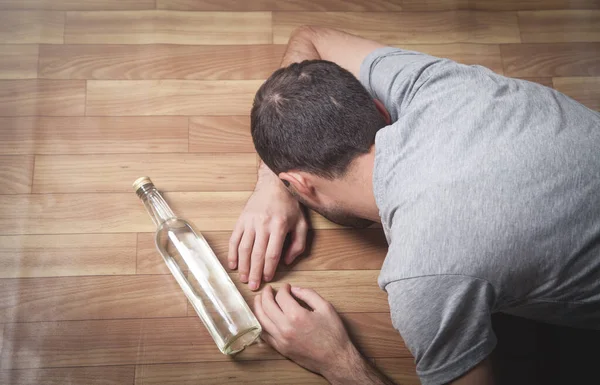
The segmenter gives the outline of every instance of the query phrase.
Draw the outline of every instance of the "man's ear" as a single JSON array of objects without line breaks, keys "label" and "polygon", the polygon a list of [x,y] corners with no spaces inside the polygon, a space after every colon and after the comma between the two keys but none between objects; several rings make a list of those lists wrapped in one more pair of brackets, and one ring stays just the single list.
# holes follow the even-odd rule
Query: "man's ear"
[{"label": "man's ear", "polygon": [[384,118],[387,125],[391,124],[391,117],[389,113],[384,105],[380,100],[374,98],[374,102],[377,109]]},{"label": "man's ear", "polygon": [[283,181],[284,184],[288,184],[292,186],[296,192],[297,192],[305,198],[312,200],[316,200],[315,189],[314,185],[309,175],[303,172],[291,171],[289,172],[283,172],[279,174],[279,178]]}]

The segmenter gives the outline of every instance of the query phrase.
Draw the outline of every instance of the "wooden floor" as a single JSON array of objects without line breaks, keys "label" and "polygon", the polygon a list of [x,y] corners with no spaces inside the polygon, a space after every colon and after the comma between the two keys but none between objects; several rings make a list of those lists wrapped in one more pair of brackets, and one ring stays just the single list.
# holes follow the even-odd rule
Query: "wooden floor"
[{"label": "wooden floor", "polygon": [[[390,44],[488,67],[501,74],[528,79],[556,88],[594,109],[600,109],[600,1],[596,0],[212,0],[0,0],[0,291],[0,384],[322,384],[325,380],[294,365],[263,344],[249,348],[234,361],[220,354],[154,249],[152,239],[153,224],[129,186],[136,177],[150,175],[177,213],[191,220],[205,235],[221,259],[225,258],[228,236],[255,182],[257,159],[250,139],[248,113],[255,90],[278,65],[292,28],[307,23],[331,26]],[[411,356],[390,323],[386,298],[375,282],[387,248],[380,230],[345,231],[314,215],[311,254],[276,277],[277,285],[284,281],[315,288],[340,311],[361,350],[400,384],[418,384]],[[253,297],[244,285],[238,285],[246,298]]]}]

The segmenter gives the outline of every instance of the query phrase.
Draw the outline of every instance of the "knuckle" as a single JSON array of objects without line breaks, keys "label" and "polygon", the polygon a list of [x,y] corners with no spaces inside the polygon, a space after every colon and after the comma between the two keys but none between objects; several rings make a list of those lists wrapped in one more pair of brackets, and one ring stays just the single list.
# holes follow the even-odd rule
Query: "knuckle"
[{"label": "knuckle", "polygon": [[257,216],[256,215],[255,222],[261,225],[265,225],[269,222],[270,218],[270,216],[265,214],[262,214]]},{"label": "knuckle", "polygon": [[279,258],[279,255],[277,254],[268,254],[266,258],[268,260],[273,262],[277,262]]},{"label": "knuckle", "polygon": [[248,245],[241,245],[238,249],[239,253],[244,254],[249,254],[251,251],[251,247]]},{"label": "knuckle", "polygon": [[272,219],[272,221],[273,225],[279,228],[287,226],[288,222],[287,218],[286,218],[282,216],[278,216]]}]

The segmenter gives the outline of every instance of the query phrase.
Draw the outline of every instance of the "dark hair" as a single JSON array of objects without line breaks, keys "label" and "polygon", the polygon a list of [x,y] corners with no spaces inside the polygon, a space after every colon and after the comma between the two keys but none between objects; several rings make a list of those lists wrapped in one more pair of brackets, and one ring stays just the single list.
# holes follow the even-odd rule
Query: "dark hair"
[{"label": "dark hair", "polygon": [[334,63],[322,60],[312,60],[293,64],[275,71],[257,91],[251,113],[251,131],[255,147],[263,162],[276,174],[294,169],[305,171],[330,179],[343,176],[354,158],[360,154],[368,153],[378,130],[386,125],[385,120],[376,108],[373,99],[359,81],[348,71]]}]

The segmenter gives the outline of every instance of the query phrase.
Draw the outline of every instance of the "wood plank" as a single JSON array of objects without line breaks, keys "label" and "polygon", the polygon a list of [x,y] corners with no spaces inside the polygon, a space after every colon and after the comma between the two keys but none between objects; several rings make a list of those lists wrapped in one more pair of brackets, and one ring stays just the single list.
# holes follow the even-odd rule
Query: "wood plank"
[{"label": "wood plank", "polygon": [[600,76],[600,43],[561,43],[545,44],[510,44],[501,46],[502,60],[506,75],[517,77],[532,77],[581,76]]},{"label": "wood plank", "polygon": [[273,38],[275,44],[286,44],[292,31],[297,27],[306,24],[320,25],[339,29],[387,44],[422,44],[461,43],[516,43],[520,42],[516,12],[484,12],[452,11],[450,12],[394,12],[380,13],[358,12],[320,12],[273,12]]},{"label": "wood plank", "polygon": [[139,276],[96,276],[74,277],[30,278],[0,279],[0,287],[3,295],[0,299],[0,322],[99,319],[130,318],[175,317],[186,314],[187,300],[173,277],[165,275],[155,275]]},{"label": "wood plank", "polygon": [[136,242],[137,238],[135,234],[78,234],[74,235],[34,235],[0,236],[0,278],[61,276],[134,274],[136,270]]},{"label": "wood plank", "polygon": [[[271,285],[276,289],[287,283],[296,286],[314,289],[324,298],[333,304],[338,312],[350,313],[361,312],[390,312],[387,300],[387,294],[378,287],[377,282],[379,271],[373,270],[351,270],[301,271],[290,270],[276,273]],[[237,273],[230,273],[232,280],[247,302],[252,305],[255,293],[248,289],[248,285],[240,282]],[[196,316],[194,309],[188,305],[188,316]],[[263,283],[262,288],[266,287]]]},{"label": "wood plank", "polygon": [[518,12],[522,43],[549,43],[572,42],[600,42],[600,10],[560,10],[558,11],[528,11]]},{"label": "wood plank", "polygon": [[33,185],[33,193],[78,192],[132,192],[131,182],[140,177],[148,174],[162,191],[245,191],[252,190],[256,184],[257,172],[254,154],[194,154],[183,153],[177,154],[66,155],[44,155],[36,157]]},{"label": "wood plank", "polygon": [[189,152],[255,152],[250,131],[250,118],[248,114],[240,116],[203,116],[190,118],[189,135]]},{"label": "wood plank", "polygon": [[400,44],[395,46],[403,49],[421,52],[438,57],[447,58],[463,64],[472,65],[481,65],[486,67],[499,74],[503,74],[503,69],[499,46],[494,44],[470,44],[456,43],[454,44],[422,44],[412,45]]},{"label": "wood plank", "polygon": [[32,79],[28,80],[0,80],[0,116],[16,116],[39,115],[64,116],[83,115],[85,106],[85,81],[75,80],[43,80]]},{"label": "wood plank", "polygon": [[33,156],[6,156],[0,155],[0,194],[8,194],[31,193],[31,186],[33,175],[33,165],[34,161]]},{"label": "wood plank", "polygon": [[12,10],[0,12],[0,44],[33,44],[37,43],[58,44],[62,44],[65,24],[65,16],[64,12],[45,11],[32,11]]},{"label": "wood plank", "polygon": [[0,370],[0,383],[15,385],[57,385],[74,384],[97,385],[132,385],[134,382],[135,366],[113,366],[105,367],[100,366],[96,367],[83,367],[77,368],[71,367],[65,368],[33,369],[11,370]]},{"label": "wood plank", "polygon": [[0,79],[33,79],[37,77],[38,51],[39,46],[34,44],[28,45],[23,45],[8,44],[4,45],[0,45]]},{"label": "wood plank", "polygon": [[187,151],[188,145],[188,117],[157,117],[36,117],[0,118],[0,124],[3,128],[0,132],[0,153],[7,154],[84,154],[107,153],[150,153],[183,152]]},{"label": "wood plank", "polygon": [[[208,362],[230,362],[231,358],[220,353],[198,317],[135,319],[15,323],[5,325],[6,336],[10,336],[1,353],[0,364],[3,369],[72,366],[120,365],[141,364]],[[341,315],[352,337],[362,351],[372,357],[409,357],[408,352],[398,333],[392,328],[388,313],[351,313]],[[263,342],[250,347],[236,357],[235,361],[248,360],[270,360],[283,358]]]},{"label": "wood plank", "polygon": [[86,111],[87,115],[135,116],[144,115],[244,115],[249,113],[256,92],[263,81],[251,80],[228,81],[165,80],[111,81],[93,80],[87,82],[87,94]]},{"label": "wood plank", "polygon": [[[132,192],[128,193],[47,194],[15,195],[0,195],[0,233],[6,235],[29,234],[115,233],[146,232],[155,231],[155,227],[136,195]],[[232,230],[251,192],[166,192],[165,197],[176,214],[188,219],[201,231],[217,231]],[[312,228],[337,228],[338,226],[311,212]]]},{"label": "wood plank", "polygon": [[[213,12],[209,13],[195,12],[160,11],[151,10],[145,11],[75,12],[67,12],[64,42],[68,44],[149,44],[153,43],[205,45],[241,44],[271,44],[271,14],[267,12]],[[136,29],[130,28],[135,23]]]},{"label": "wood plank", "polygon": [[289,360],[263,360],[259,361],[242,361],[176,364],[140,365],[136,366],[135,385],[222,385],[226,375],[228,382],[237,384],[256,385],[295,385],[299,384],[308,385],[325,385],[329,384],[324,378],[307,370]]},{"label": "wood plank", "polygon": [[40,78],[64,79],[131,80],[166,79],[227,80],[262,79],[267,78],[279,65],[285,49],[284,45],[268,45],[202,46],[168,45],[42,45],[40,51]]},{"label": "wood plank", "polygon": [[249,1],[227,0],[157,0],[157,9],[163,9],[193,11],[232,11],[236,12],[245,11],[398,11],[402,10],[401,4],[401,0],[373,0],[369,1],[357,0],[259,0]]},{"label": "wood plank", "polygon": [[549,77],[543,78],[530,77],[520,78],[524,80],[540,84],[550,88],[554,88],[553,81],[553,79]]},{"label": "wood plank", "polygon": [[557,90],[564,93],[588,107],[588,108],[600,111],[600,77],[559,77],[553,79],[554,85]]},{"label": "wood plank", "polygon": [[35,9],[68,11],[77,10],[131,10],[154,9],[155,5],[155,0],[0,0],[0,9]]},{"label": "wood plank", "polygon": [[600,8],[600,3],[596,0],[505,0],[501,1],[493,0],[402,0],[402,6],[405,11],[433,11],[463,9],[495,11],[541,10],[562,9],[596,9]]},{"label": "wood plank", "polygon": [[[362,230],[348,229],[341,229],[337,230],[317,230],[309,233],[308,251],[291,266],[280,264],[278,271],[286,271],[292,269],[297,271],[306,270],[310,271],[319,270],[376,270],[380,269],[387,252],[387,243],[381,229],[366,229]],[[137,274],[170,274],[168,269],[155,247],[153,233],[139,233],[138,237]],[[227,266],[228,241],[232,232],[202,232],[203,235],[223,265]]]},{"label": "wood plank", "polygon": [[416,373],[416,367],[413,357],[400,357],[396,358],[379,358],[375,360],[376,367],[392,380],[399,384],[408,385],[420,385],[421,383]]}]

